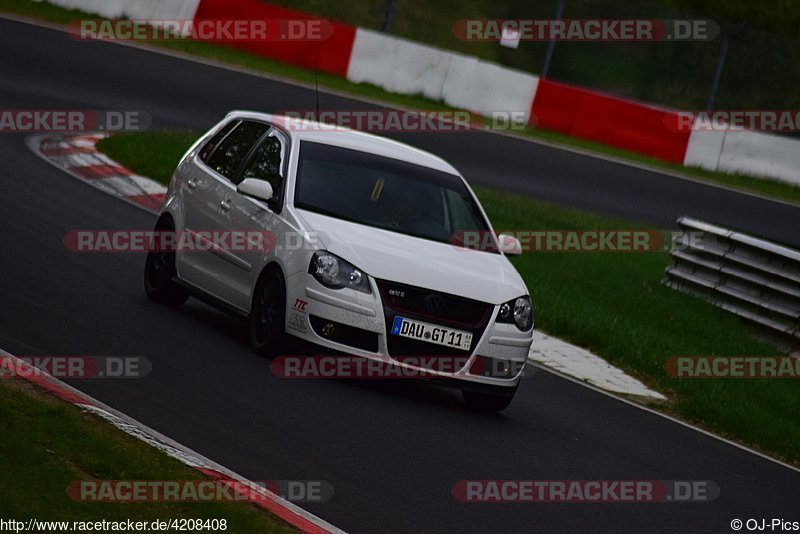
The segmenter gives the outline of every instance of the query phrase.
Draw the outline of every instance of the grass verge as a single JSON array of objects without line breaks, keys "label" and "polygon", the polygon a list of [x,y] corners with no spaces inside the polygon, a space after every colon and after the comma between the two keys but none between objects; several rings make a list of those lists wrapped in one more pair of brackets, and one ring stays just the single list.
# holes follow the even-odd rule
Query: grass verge
[{"label": "grass verge", "polygon": [[[655,170],[663,170],[693,178],[771,197],[800,203],[800,188],[778,181],[742,175],[734,175],[692,167],[684,167],[639,154],[549,131],[529,128],[518,134],[568,148],[577,148],[598,154],[633,162],[651,167]],[[233,65],[257,72],[313,84],[315,80],[315,72],[279,62],[244,52],[209,43],[189,41],[164,41],[149,43],[154,46],[215,61],[224,64]],[[449,106],[419,96],[393,94],[370,84],[356,84],[329,74],[319,73],[319,87],[387,104],[422,110],[453,110]],[[0,12],[35,18],[59,24],[66,24],[75,19],[97,17],[75,10],[68,10],[47,3],[28,0],[0,0]]]},{"label": "grass verge", "polygon": [[145,521],[183,519],[226,519],[229,532],[295,532],[291,527],[260,508],[247,503],[199,502],[83,502],[72,500],[67,493],[69,482],[87,480],[205,480],[201,474],[152,447],[126,434],[98,418],[42,392],[20,379],[0,378],[0,455],[3,459],[0,495],[4,519],[52,521]]},{"label": "grass verge", "polygon": [[[671,402],[659,408],[713,431],[794,462],[800,461],[800,425],[796,416],[800,408],[800,392],[791,380],[746,379],[678,379],[667,376],[663,365],[670,356],[751,356],[780,355],[779,349],[754,337],[739,319],[699,299],[667,288],[660,283],[670,259],[666,252],[625,253],[582,253],[534,252],[512,259],[531,291],[535,304],[537,328],[588,349],[670,397]],[[599,216],[485,188],[476,188],[477,192],[496,229],[575,230],[644,228],[637,224],[618,219]],[[179,159],[195,139],[190,132],[149,132],[116,136],[102,141],[98,147],[112,158],[143,175],[148,168],[157,170],[151,177],[164,183],[168,182]]]}]

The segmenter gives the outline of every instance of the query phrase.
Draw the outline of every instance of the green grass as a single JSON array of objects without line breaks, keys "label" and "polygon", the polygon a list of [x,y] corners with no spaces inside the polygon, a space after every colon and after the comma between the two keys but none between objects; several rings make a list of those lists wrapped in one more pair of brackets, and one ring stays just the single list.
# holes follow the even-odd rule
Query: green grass
[{"label": "green grass", "polygon": [[113,427],[101,419],[47,395],[16,379],[0,379],[0,455],[3,459],[0,492],[2,519],[57,521],[123,521],[129,519],[136,521],[168,520],[177,518],[226,519],[229,533],[260,532],[294,532],[287,524],[251,504],[239,503],[190,502],[186,503],[132,502],[119,503],[74,501],[67,495],[67,487],[72,481],[94,480],[204,480],[201,474],[146,444]]},{"label": "green grass", "polygon": [[[124,164],[139,174],[149,177],[167,186],[180,160],[199,135],[189,130],[185,131],[156,131],[138,132],[131,137],[117,135],[99,141],[98,148],[109,155],[116,161]],[[131,139],[136,140],[132,144]]]},{"label": "green grass", "polygon": [[[789,201],[800,202],[800,188],[778,181],[747,176],[729,174],[673,164],[639,154],[545,130],[528,128],[518,134],[566,147],[576,147],[584,150],[646,165],[656,170],[667,170],[689,177]],[[309,84],[315,84],[315,72],[210,43],[172,40],[149,43],[155,47],[166,49],[176,53],[203,58],[225,65],[233,65],[258,73],[266,73],[271,76],[295,80]],[[373,85],[352,83],[342,78],[324,73],[318,73],[318,80],[320,87],[363,98],[413,109],[430,110],[450,110],[454,109],[440,102],[429,100],[420,96],[393,94]],[[76,19],[93,16],[74,10],[67,10],[50,4],[23,0],[0,0],[0,11],[40,19],[59,24],[65,24]],[[332,16],[320,2],[309,0],[310,4],[294,4],[297,9],[309,7],[310,11]],[[348,17],[353,16],[353,10],[342,8]],[[325,95],[321,96],[321,105],[325,108]],[[480,7],[480,1],[476,0],[475,8]],[[370,13],[376,10],[375,6],[370,6]],[[459,18],[450,13],[453,20]]]},{"label": "green grass", "polygon": [[[660,284],[671,258],[664,252],[628,253],[574,253],[534,252],[512,260],[531,290],[535,304],[537,328],[591,350],[669,396],[671,402],[659,408],[739,441],[794,461],[800,460],[800,392],[791,380],[675,379],[664,374],[664,362],[671,356],[707,356],[780,355],[778,348],[753,337],[743,323],[733,316],[708,304],[702,300],[667,288]],[[477,192],[496,229],[566,230],[644,228],[628,221],[594,215],[485,188],[478,188]],[[156,133],[119,135],[102,141],[100,149],[119,162],[142,174],[145,168],[161,169],[150,177],[167,182],[179,159],[194,139],[188,132]]]},{"label": "green grass", "polygon": [[[667,288],[660,283],[670,259],[666,252],[626,253],[575,253],[535,252],[512,260],[528,285],[536,306],[537,328],[586,348],[641,379],[655,389],[668,395],[673,402],[665,409],[706,428],[796,461],[800,459],[800,425],[796,416],[800,407],[800,392],[792,380],[678,379],[667,376],[662,366],[669,356],[702,356],[781,355],[777,348],[752,336],[750,330],[737,318],[699,299]],[[478,194],[496,228],[560,229],[564,230],[642,228],[637,224],[578,211],[482,188]]]}]

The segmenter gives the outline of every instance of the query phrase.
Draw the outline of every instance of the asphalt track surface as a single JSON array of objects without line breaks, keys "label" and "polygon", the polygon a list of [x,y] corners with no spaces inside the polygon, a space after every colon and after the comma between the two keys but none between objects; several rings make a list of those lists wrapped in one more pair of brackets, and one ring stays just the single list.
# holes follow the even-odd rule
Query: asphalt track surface
[{"label": "asphalt track surface", "polygon": [[[336,488],[332,501],[303,506],[328,521],[351,532],[728,532],[731,519],[780,517],[796,521],[800,474],[702,434],[543,371],[524,381],[514,404],[499,416],[467,412],[456,391],[410,381],[377,384],[343,380],[286,380],[273,377],[266,362],[248,350],[241,323],[192,299],[179,312],[147,301],[140,286],[144,261],[142,254],[78,254],[67,251],[61,239],[73,229],[150,229],[153,216],[69,177],[29,152],[22,135],[0,135],[0,248],[0,347],[18,355],[79,355],[144,356],[154,364],[152,374],[142,379],[72,381],[73,385],[218,462],[254,480],[285,479],[325,479]],[[290,85],[110,44],[77,42],[56,31],[0,20],[0,107],[7,109],[54,108],[145,110],[161,125],[205,129],[232,108],[305,109],[313,105],[313,92]],[[405,139],[447,157],[472,180],[580,207],[666,225],[683,213],[793,242],[800,209],[518,140],[484,134],[408,134]],[[528,479],[713,480],[721,489],[721,496],[711,503],[463,504],[453,499],[452,486],[462,479]],[[323,108],[363,108],[365,104],[323,94]]]}]

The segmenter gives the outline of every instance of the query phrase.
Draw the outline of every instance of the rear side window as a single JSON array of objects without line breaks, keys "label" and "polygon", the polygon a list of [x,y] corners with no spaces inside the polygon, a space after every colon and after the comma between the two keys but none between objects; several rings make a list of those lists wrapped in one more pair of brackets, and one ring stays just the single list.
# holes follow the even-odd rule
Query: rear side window
[{"label": "rear side window", "polygon": [[238,119],[230,122],[211,139],[203,148],[200,154],[200,159],[204,162],[208,164],[209,158],[216,148],[220,144],[239,122]]},{"label": "rear side window", "polygon": [[276,136],[271,136],[266,138],[262,144],[258,147],[250,164],[244,173],[242,179],[253,178],[267,181],[271,184],[276,197],[279,197],[283,187],[283,179],[280,173],[282,162],[281,154],[282,148],[280,140]]},{"label": "rear side window", "polygon": [[260,123],[244,121],[225,137],[206,162],[212,169],[231,180],[235,179],[237,171],[251,150],[262,136],[269,130],[269,126]]}]

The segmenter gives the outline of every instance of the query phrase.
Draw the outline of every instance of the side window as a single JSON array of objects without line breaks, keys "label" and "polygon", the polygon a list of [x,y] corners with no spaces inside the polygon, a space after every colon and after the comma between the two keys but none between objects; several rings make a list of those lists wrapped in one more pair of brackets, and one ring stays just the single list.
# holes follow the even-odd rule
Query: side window
[{"label": "side window", "polygon": [[281,198],[284,180],[280,173],[282,164],[282,147],[280,139],[273,134],[265,139],[257,149],[250,163],[244,172],[242,179],[253,178],[268,181],[272,186],[274,192],[275,198]]},{"label": "side window", "polygon": [[217,172],[231,180],[235,180],[237,171],[253,146],[269,129],[267,125],[260,123],[245,121],[237,126],[228,136],[224,138],[218,148],[211,154],[209,159],[206,163]]},{"label": "side window", "polygon": [[209,158],[214,151],[215,148],[220,144],[239,122],[238,119],[230,122],[211,139],[203,148],[200,154],[200,158],[203,162],[208,163]]},{"label": "side window", "polygon": [[475,230],[475,220],[468,207],[467,201],[456,192],[448,189],[446,191],[446,197],[450,215],[452,232],[465,231],[470,231]]}]

